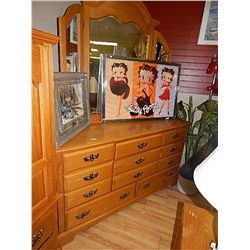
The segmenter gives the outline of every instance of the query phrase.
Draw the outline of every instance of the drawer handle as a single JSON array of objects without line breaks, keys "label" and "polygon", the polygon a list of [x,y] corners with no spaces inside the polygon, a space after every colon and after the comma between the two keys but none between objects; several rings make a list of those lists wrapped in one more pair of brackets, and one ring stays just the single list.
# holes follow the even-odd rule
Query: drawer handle
[{"label": "drawer handle", "polygon": [[178,135],[180,134],[176,133],[173,135],[172,136],[173,139],[176,139],[180,136]]},{"label": "drawer handle", "polygon": [[146,189],[150,187],[151,186],[151,182],[147,182],[149,183],[145,183],[143,186],[143,189]]},{"label": "drawer handle", "polygon": [[130,193],[131,192],[127,192],[123,193],[122,195],[120,195],[119,199],[122,200],[128,197]]},{"label": "drawer handle", "polygon": [[83,177],[84,180],[86,181],[90,181],[96,178],[97,178],[98,174],[98,172],[94,173],[92,173],[88,175]]},{"label": "drawer handle", "polygon": [[88,198],[92,196],[97,193],[98,189],[92,189],[94,190],[90,190],[90,191],[83,194],[84,199],[85,198]]},{"label": "drawer handle", "polygon": [[32,243],[32,247],[34,247],[37,243],[38,242],[40,241],[44,233],[44,228],[41,228],[37,234],[33,235]]},{"label": "drawer handle", "polygon": [[74,217],[77,219],[81,219],[87,216],[87,214],[88,216],[91,210],[87,210],[89,211],[85,211],[81,212]]},{"label": "drawer handle", "polygon": [[142,176],[143,172],[144,171],[138,171],[137,173],[133,174],[134,179],[135,178],[139,178],[138,177]]},{"label": "drawer handle", "polygon": [[174,172],[172,171],[167,174],[169,176],[173,176],[174,174]]},{"label": "drawer handle", "polygon": [[167,164],[169,165],[173,165],[174,161],[172,159],[168,161]]},{"label": "drawer handle", "polygon": [[91,161],[95,160],[99,158],[99,153],[95,153],[97,154],[92,154],[88,156],[86,156],[83,158],[85,162],[86,161]]},{"label": "drawer handle", "polygon": [[139,144],[136,146],[140,149],[142,149],[148,145],[148,143],[146,142],[144,142]]},{"label": "drawer handle", "polygon": [[146,157],[142,157],[136,160],[135,161],[136,164],[140,164],[144,162],[145,158]]},{"label": "drawer handle", "polygon": [[170,152],[175,152],[177,148],[175,145],[174,147],[172,147],[170,148]]}]

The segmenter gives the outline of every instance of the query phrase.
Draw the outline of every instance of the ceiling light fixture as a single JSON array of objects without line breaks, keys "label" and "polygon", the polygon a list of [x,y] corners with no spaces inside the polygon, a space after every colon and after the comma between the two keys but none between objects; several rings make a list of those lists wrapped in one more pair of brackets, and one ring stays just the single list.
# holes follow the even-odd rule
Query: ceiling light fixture
[{"label": "ceiling light fixture", "polygon": [[91,51],[94,52],[98,52],[98,49],[94,48],[91,48]]},{"label": "ceiling light fixture", "polygon": [[97,41],[91,41],[90,39],[90,44],[99,45],[115,46],[119,45],[118,44],[113,42],[109,42]]}]

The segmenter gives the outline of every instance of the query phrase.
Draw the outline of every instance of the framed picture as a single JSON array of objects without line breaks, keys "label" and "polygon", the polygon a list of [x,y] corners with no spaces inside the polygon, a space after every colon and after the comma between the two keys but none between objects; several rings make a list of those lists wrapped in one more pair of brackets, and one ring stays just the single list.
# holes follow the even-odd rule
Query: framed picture
[{"label": "framed picture", "polygon": [[144,119],[153,118],[160,118],[175,117],[175,112],[177,95],[177,91],[179,83],[180,71],[180,64],[154,61],[147,61],[138,59],[113,57],[101,54],[99,79],[101,84],[101,111],[103,121],[114,120]]},{"label": "framed picture", "polygon": [[56,144],[58,148],[90,124],[90,118],[89,97],[87,77],[84,73],[76,73],[64,72],[62,73],[54,73],[54,89],[55,103],[56,125]]},{"label": "framed picture", "polygon": [[77,17],[75,14],[75,17],[74,15],[70,24],[70,43],[77,44],[78,40],[77,42]]},{"label": "framed picture", "polygon": [[198,44],[201,45],[217,45],[218,43],[218,1],[206,1],[205,4],[202,21],[200,29],[200,32],[198,40]]}]

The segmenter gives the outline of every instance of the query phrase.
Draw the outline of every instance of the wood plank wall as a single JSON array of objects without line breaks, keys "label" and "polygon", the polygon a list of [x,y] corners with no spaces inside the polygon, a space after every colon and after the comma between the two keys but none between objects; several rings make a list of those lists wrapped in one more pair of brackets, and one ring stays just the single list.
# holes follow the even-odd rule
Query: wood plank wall
[{"label": "wood plank wall", "polygon": [[179,92],[199,94],[208,94],[206,87],[210,85],[212,81],[212,75],[206,74],[206,70],[214,53],[218,55],[218,46],[206,45],[197,45],[197,44],[205,1],[145,1],[144,4],[148,9],[152,17],[160,21],[159,27],[157,25],[157,30],[161,32],[166,39],[173,52],[172,62],[181,63],[181,74],[180,79]]}]

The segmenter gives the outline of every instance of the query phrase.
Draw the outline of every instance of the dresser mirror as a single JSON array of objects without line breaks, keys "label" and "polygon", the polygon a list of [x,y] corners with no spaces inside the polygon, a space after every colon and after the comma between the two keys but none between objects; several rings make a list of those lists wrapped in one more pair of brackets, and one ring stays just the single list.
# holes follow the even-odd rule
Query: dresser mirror
[{"label": "dresser mirror", "polygon": [[[168,55],[168,63],[171,59],[170,51],[164,38],[163,40],[160,33],[155,31],[155,28],[160,22],[152,18],[148,10],[142,2],[138,1],[129,1],[125,2],[117,1],[85,1],[80,4],[69,5],[64,15],[58,18],[59,22],[59,34],[61,38],[60,46],[60,71],[67,71],[67,61],[75,59],[77,63],[75,68],[68,67],[79,72],[84,72],[88,75],[90,95],[90,104],[92,112],[91,118],[92,122],[100,122],[100,116],[95,119],[93,114],[97,112],[98,73],[99,69],[99,60],[100,54],[104,54],[121,56],[156,60],[156,45],[158,40],[162,45]],[[75,51],[71,46],[75,48],[75,44],[67,47],[67,32],[70,32],[71,24],[72,20],[75,20],[76,15],[77,32],[75,37],[77,37],[77,45]],[[114,43],[109,45],[97,44],[93,41],[106,42]]]},{"label": "dresser mirror", "polygon": [[118,19],[112,16],[107,16],[103,18],[90,21],[90,44],[89,42],[90,49],[89,53],[90,57],[90,103],[91,109],[94,113],[96,110],[97,103],[98,83],[99,63],[100,55],[102,54],[118,56],[124,57],[143,58],[147,58],[148,46],[148,36],[147,36],[141,32],[137,25],[133,23],[120,23]]}]

